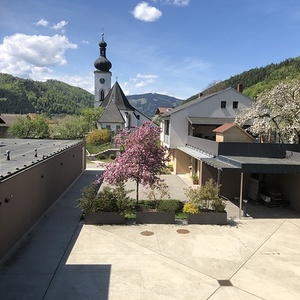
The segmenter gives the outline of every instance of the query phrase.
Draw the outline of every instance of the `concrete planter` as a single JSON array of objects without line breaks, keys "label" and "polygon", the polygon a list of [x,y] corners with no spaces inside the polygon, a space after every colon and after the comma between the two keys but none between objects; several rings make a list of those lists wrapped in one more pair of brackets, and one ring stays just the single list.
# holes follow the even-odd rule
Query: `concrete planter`
[{"label": "concrete planter", "polygon": [[125,218],[123,215],[119,215],[113,212],[96,212],[94,213],[87,213],[84,218],[85,222],[85,224],[90,225],[95,225],[114,224],[125,224]]},{"label": "concrete planter", "polygon": [[226,225],[227,223],[227,212],[215,212],[210,211],[206,212],[201,212],[196,214],[192,214],[188,213],[187,216],[187,220],[188,224],[201,224],[220,225]]},{"label": "concrete planter", "polygon": [[175,212],[160,212],[153,211],[149,212],[136,212],[136,223],[141,224],[174,224],[175,222]]}]

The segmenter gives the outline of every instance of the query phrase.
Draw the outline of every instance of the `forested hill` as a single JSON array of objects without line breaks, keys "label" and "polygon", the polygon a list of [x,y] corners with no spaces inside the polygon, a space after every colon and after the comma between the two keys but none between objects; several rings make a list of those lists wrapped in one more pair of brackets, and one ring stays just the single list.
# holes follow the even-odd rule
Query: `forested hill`
[{"label": "forested hill", "polygon": [[[94,103],[94,95],[78,87],[75,87],[59,81],[53,80],[49,80],[45,82],[39,82],[27,79],[18,78],[11,75],[0,73],[0,113],[11,113],[24,114],[32,112],[37,112],[44,113],[48,115],[57,114],[78,114],[83,107],[93,107]],[[129,102],[144,114],[150,117],[154,116],[157,107],[175,107],[181,104],[182,100],[165,95],[148,93],[150,94],[133,95],[127,97]]]},{"label": "forested hill", "polygon": [[[282,62],[276,64],[272,63],[264,67],[255,68],[237,75],[233,76],[226,80],[213,84],[202,92],[204,96],[224,89],[229,87],[236,88],[238,84],[243,84],[244,89],[243,93],[251,98],[256,98],[259,93],[264,92],[269,90],[280,82],[285,81],[291,80],[296,78],[300,78],[300,57],[287,59]],[[192,100],[198,97],[198,94],[187,99],[186,101]]]},{"label": "forested hill", "polygon": [[37,112],[49,114],[72,114],[79,113],[80,109],[84,107],[91,107],[93,104],[94,96],[88,92],[78,87],[71,86],[62,82],[54,80],[49,80],[45,82],[41,82],[15,77],[11,75],[0,73],[0,113],[20,113],[25,114],[31,112]]},{"label": "forested hill", "polygon": [[165,95],[154,93],[145,93],[147,94],[131,95],[127,96],[128,99],[131,105],[144,114],[152,118],[155,114],[156,109],[159,107],[163,107],[174,108],[179,105],[183,103],[183,100],[173,97]]}]

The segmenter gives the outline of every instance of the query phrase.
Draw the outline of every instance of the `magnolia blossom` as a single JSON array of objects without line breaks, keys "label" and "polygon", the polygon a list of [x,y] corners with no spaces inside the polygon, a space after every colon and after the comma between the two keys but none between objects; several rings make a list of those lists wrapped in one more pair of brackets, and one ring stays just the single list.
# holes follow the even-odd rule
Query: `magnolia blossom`
[{"label": "magnolia blossom", "polygon": [[241,125],[243,125],[250,121],[251,125],[248,130],[253,134],[262,136],[267,134],[269,142],[271,135],[276,136],[276,139],[280,142],[299,143],[300,135],[300,80],[294,80],[292,81],[280,83],[268,92],[263,93],[258,96],[252,107],[244,110],[236,117],[236,122]]},{"label": "magnolia blossom", "polygon": [[121,154],[112,162],[108,164],[106,169],[102,176],[102,179],[110,184],[115,184],[132,180],[136,182],[136,199],[138,203],[138,188],[139,184],[146,186],[151,186],[160,182],[161,180],[158,175],[169,159],[167,147],[161,146],[159,143],[160,128],[156,126],[151,122],[144,122],[142,126],[137,127],[135,131],[131,132],[127,130],[123,130],[119,134],[115,136],[114,141],[120,146]]}]

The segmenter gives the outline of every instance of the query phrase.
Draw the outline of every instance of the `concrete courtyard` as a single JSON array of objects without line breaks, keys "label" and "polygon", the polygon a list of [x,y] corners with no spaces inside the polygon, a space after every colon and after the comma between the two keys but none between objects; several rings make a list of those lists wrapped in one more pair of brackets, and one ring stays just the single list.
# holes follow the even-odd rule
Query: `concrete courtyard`
[{"label": "concrete courtyard", "polygon": [[[81,213],[76,206],[82,187],[94,180],[98,171],[96,165],[90,167],[57,202],[42,219],[27,239],[11,257],[0,268],[0,291],[1,299],[45,299],[49,300],[60,299],[150,299],[271,299],[300,299],[300,215],[287,209],[273,208],[258,208],[259,213],[241,220],[238,217],[238,207],[228,202],[229,218],[229,225],[224,226],[200,225],[186,225],[180,222],[173,225],[142,225],[104,226],[84,225],[80,220]],[[189,185],[177,175],[169,175],[170,183],[176,181],[176,194],[179,195],[179,187],[183,188]]]}]

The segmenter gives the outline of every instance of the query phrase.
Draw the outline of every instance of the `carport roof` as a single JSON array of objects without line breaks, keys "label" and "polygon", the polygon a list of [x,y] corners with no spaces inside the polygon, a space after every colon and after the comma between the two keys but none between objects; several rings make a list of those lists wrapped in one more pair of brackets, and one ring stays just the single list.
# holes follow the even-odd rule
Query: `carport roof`
[{"label": "carport roof", "polygon": [[219,156],[215,158],[208,158],[201,159],[206,163],[218,169],[223,170],[227,170],[238,171],[248,173],[259,173],[282,174],[293,174],[300,173],[300,161],[298,161],[286,158],[277,158],[257,157],[235,156]]},{"label": "carport roof", "polygon": [[205,158],[211,158],[212,156],[206,153],[205,152],[198,149],[193,148],[188,146],[184,146],[180,147],[177,147],[179,150],[197,159],[201,159],[201,160]]}]

